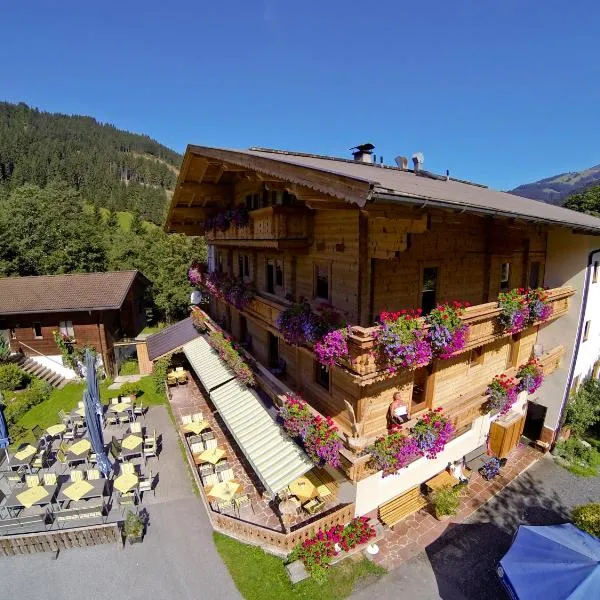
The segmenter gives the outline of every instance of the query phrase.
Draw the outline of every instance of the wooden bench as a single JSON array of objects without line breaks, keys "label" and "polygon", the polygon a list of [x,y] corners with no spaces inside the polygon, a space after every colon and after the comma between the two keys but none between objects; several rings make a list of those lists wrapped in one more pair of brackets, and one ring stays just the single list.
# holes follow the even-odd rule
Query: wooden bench
[{"label": "wooden bench", "polygon": [[421,509],[427,505],[427,499],[421,494],[419,485],[379,507],[379,517],[382,522],[391,528],[400,521]]}]

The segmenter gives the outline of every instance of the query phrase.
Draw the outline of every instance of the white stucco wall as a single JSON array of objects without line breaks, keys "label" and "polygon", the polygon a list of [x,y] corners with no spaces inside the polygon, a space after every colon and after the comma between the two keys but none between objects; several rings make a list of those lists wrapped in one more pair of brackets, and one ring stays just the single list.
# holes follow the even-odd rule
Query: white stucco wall
[{"label": "white stucco wall", "polygon": [[[400,471],[396,474],[383,477],[381,471],[358,482],[356,488],[356,503],[355,512],[356,516],[363,515],[375,509],[379,506],[429,479],[444,470],[450,462],[462,459],[465,455],[486,443],[491,425],[496,416],[484,415],[474,421],[470,430],[447,444],[446,448],[434,459],[421,458]],[[526,409],[527,393],[521,393],[518,400],[506,418],[512,418],[515,413],[524,414]]]},{"label": "white stucco wall", "polygon": [[582,300],[589,253],[600,246],[600,237],[574,234],[565,228],[549,232],[544,284],[550,288],[568,286],[575,288],[575,293],[569,302],[569,310],[567,314],[556,320],[540,327],[537,343],[543,346],[544,350],[549,350],[559,345],[564,345],[565,351],[561,365],[545,382],[543,387],[536,396],[537,402],[548,408],[544,426],[557,430],[562,404],[569,386],[568,375],[573,357],[578,324],[582,308]]}]

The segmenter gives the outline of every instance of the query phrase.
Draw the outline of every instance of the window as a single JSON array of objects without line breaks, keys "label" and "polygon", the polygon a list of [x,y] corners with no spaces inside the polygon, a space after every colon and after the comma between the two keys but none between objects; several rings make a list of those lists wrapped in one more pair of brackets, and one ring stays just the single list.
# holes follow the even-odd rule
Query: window
[{"label": "window", "polygon": [[529,279],[529,288],[534,289],[540,287],[540,281],[541,263],[537,261],[530,264]]},{"label": "window", "polygon": [[329,266],[323,265],[315,265],[314,272],[314,296],[320,299],[329,300],[330,297]]},{"label": "window", "polygon": [[421,303],[422,314],[425,315],[429,314],[436,306],[436,297],[438,278],[438,267],[427,267],[423,269],[423,273]]},{"label": "window", "polygon": [[594,364],[593,373],[593,378],[596,379],[600,379],[600,360],[599,360]]},{"label": "window", "polygon": [[500,291],[505,291],[509,290],[510,284],[510,262],[506,262],[501,264],[500,279]]},{"label": "window", "polygon": [[319,363],[315,361],[315,380],[318,384],[324,388],[329,391],[330,385],[330,372],[328,367]]},{"label": "window", "polygon": [[274,368],[279,367],[279,338],[271,333],[269,331],[268,336],[268,350],[269,354],[268,357],[269,363],[269,367]]},{"label": "window", "polygon": [[284,265],[282,259],[268,259],[266,265],[266,291],[269,293],[282,293],[284,290],[284,276],[283,271]]},{"label": "window", "polygon": [[70,337],[74,337],[74,331],[72,321],[61,321],[60,324],[59,329],[60,327],[60,332],[62,335]]},{"label": "window", "polygon": [[17,335],[16,330],[18,327],[19,326],[15,326],[15,327],[10,329],[11,339],[17,339]]},{"label": "window", "polygon": [[238,276],[243,278],[247,278],[250,276],[249,263],[249,256],[240,254],[238,257]]},{"label": "window", "polygon": [[594,261],[593,266],[593,277],[592,281],[593,283],[597,283],[599,279],[600,269],[600,261]]},{"label": "window", "polygon": [[578,376],[573,379],[570,391],[569,393],[570,397],[574,396],[577,392],[579,388],[580,376]]},{"label": "window", "polygon": [[246,277],[250,277],[250,268],[249,266],[250,260],[248,255],[244,255],[243,258],[243,276]]},{"label": "window", "polygon": [[508,358],[507,368],[516,367],[518,366],[518,360],[520,347],[521,333],[517,333],[511,336],[510,343],[510,350]]},{"label": "window", "polygon": [[484,363],[484,355],[483,346],[480,346],[471,350],[469,362],[470,367],[478,366]]},{"label": "window", "polygon": [[241,315],[239,322],[240,329],[239,338],[243,344],[247,344],[249,339],[248,331],[247,320],[245,316]]},{"label": "window", "polygon": [[35,322],[33,323],[34,337],[37,339],[41,339],[43,338],[42,331],[42,327],[40,322]]},{"label": "window", "polygon": [[584,328],[583,341],[587,341],[589,336],[591,325],[591,321],[589,320],[587,321],[586,322]]}]

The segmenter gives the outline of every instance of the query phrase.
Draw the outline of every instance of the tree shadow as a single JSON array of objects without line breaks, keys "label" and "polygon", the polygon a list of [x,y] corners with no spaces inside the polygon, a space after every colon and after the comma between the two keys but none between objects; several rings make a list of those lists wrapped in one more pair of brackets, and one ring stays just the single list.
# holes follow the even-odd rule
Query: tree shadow
[{"label": "tree shadow", "polygon": [[498,562],[508,550],[518,526],[522,524],[535,525],[548,525],[567,522],[569,513],[562,504],[556,491],[548,492],[537,479],[528,472],[515,480],[497,496],[484,505],[464,524],[451,524],[443,535],[425,549],[435,575],[440,597],[444,600],[504,600],[506,596],[500,584],[495,571]]}]

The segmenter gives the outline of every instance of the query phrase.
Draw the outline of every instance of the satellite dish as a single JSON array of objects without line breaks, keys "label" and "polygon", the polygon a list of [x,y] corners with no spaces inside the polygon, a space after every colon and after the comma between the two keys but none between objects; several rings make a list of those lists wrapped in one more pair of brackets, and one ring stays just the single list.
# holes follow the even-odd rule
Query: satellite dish
[{"label": "satellite dish", "polygon": [[202,299],[202,295],[200,291],[196,290],[195,290],[191,293],[190,300],[190,304],[193,305],[199,305]]},{"label": "satellite dish", "polygon": [[406,157],[402,156],[395,156],[394,160],[397,166],[402,169],[406,169],[408,165],[408,160]]},{"label": "satellite dish", "polygon": [[414,163],[414,161],[415,161],[420,164],[423,164],[424,162],[424,156],[422,152],[416,152],[418,153],[414,153],[412,157]]}]

